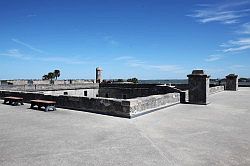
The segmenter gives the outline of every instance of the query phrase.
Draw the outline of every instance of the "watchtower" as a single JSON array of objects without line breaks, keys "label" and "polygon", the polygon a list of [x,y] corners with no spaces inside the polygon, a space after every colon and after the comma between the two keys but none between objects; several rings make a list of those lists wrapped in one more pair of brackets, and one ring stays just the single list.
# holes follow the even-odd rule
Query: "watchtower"
[{"label": "watchtower", "polygon": [[96,83],[101,83],[103,81],[102,78],[102,72],[103,70],[99,67],[97,67],[96,70]]}]

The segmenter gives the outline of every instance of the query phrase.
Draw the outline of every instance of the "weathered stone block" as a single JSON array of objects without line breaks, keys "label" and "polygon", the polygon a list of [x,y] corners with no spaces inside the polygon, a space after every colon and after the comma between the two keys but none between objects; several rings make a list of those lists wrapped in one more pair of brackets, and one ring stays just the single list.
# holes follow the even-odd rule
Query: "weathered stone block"
[{"label": "weathered stone block", "polygon": [[232,74],[230,74],[226,76],[226,84],[225,88],[226,90],[237,91],[238,89],[238,75]]},{"label": "weathered stone block", "polygon": [[193,70],[192,74],[187,75],[188,79],[189,89],[189,103],[194,104],[208,104],[209,86],[209,76],[205,74],[203,70]]}]

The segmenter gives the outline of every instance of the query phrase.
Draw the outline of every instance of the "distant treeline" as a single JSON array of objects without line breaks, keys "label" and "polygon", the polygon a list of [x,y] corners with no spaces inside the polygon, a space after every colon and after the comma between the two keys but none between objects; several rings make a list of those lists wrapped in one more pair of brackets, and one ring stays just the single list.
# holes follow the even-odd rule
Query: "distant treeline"
[{"label": "distant treeline", "polygon": [[[239,78],[238,81],[241,82],[250,82],[250,78]],[[210,79],[210,81],[218,82],[219,81],[223,82],[227,80],[224,78],[222,79]]]},{"label": "distant treeline", "polygon": [[239,82],[250,82],[250,78],[241,78],[240,77]]},{"label": "distant treeline", "polygon": [[[188,84],[188,79],[168,79],[164,80],[139,80],[139,83],[142,84]],[[210,79],[210,83],[213,84],[217,84],[222,83],[226,81],[226,79],[222,78],[224,79],[220,79],[218,78],[216,79]],[[250,78],[239,78],[239,82],[241,82],[250,83]]]},{"label": "distant treeline", "polygon": [[130,78],[128,79],[115,79],[107,80],[103,80],[103,83],[127,83],[125,82],[129,83],[127,82],[137,84],[139,82],[137,78]]}]

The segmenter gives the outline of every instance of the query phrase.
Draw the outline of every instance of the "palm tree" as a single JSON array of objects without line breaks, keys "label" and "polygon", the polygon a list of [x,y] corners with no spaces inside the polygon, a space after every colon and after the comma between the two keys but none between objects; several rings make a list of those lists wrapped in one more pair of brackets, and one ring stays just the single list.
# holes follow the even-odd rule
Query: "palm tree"
[{"label": "palm tree", "polygon": [[57,81],[58,76],[59,78],[60,76],[60,70],[54,70],[54,75]]},{"label": "palm tree", "polygon": [[52,82],[52,78],[53,80],[55,78],[55,74],[53,72],[49,72],[48,75],[48,80],[49,78]]},{"label": "palm tree", "polygon": [[46,75],[43,75],[42,80],[48,80],[48,78],[49,80],[48,75],[44,74]]},{"label": "palm tree", "polygon": [[134,82],[132,83],[137,84],[139,82],[137,78],[131,78],[126,81],[128,82]]}]

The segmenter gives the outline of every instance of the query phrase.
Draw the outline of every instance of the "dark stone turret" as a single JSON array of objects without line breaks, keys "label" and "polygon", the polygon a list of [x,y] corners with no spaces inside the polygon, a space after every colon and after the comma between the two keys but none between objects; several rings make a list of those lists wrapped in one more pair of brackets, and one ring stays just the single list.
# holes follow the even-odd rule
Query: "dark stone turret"
[{"label": "dark stone turret", "polygon": [[188,79],[189,89],[189,103],[194,104],[208,104],[209,86],[209,77],[211,76],[206,75],[203,70],[194,70],[193,69],[192,74],[187,75]]},{"label": "dark stone turret", "polygon": [[237,91],[238,89],[238,75],[232,74],[230,74],[226,76],[226,83],[225,90]]}]

